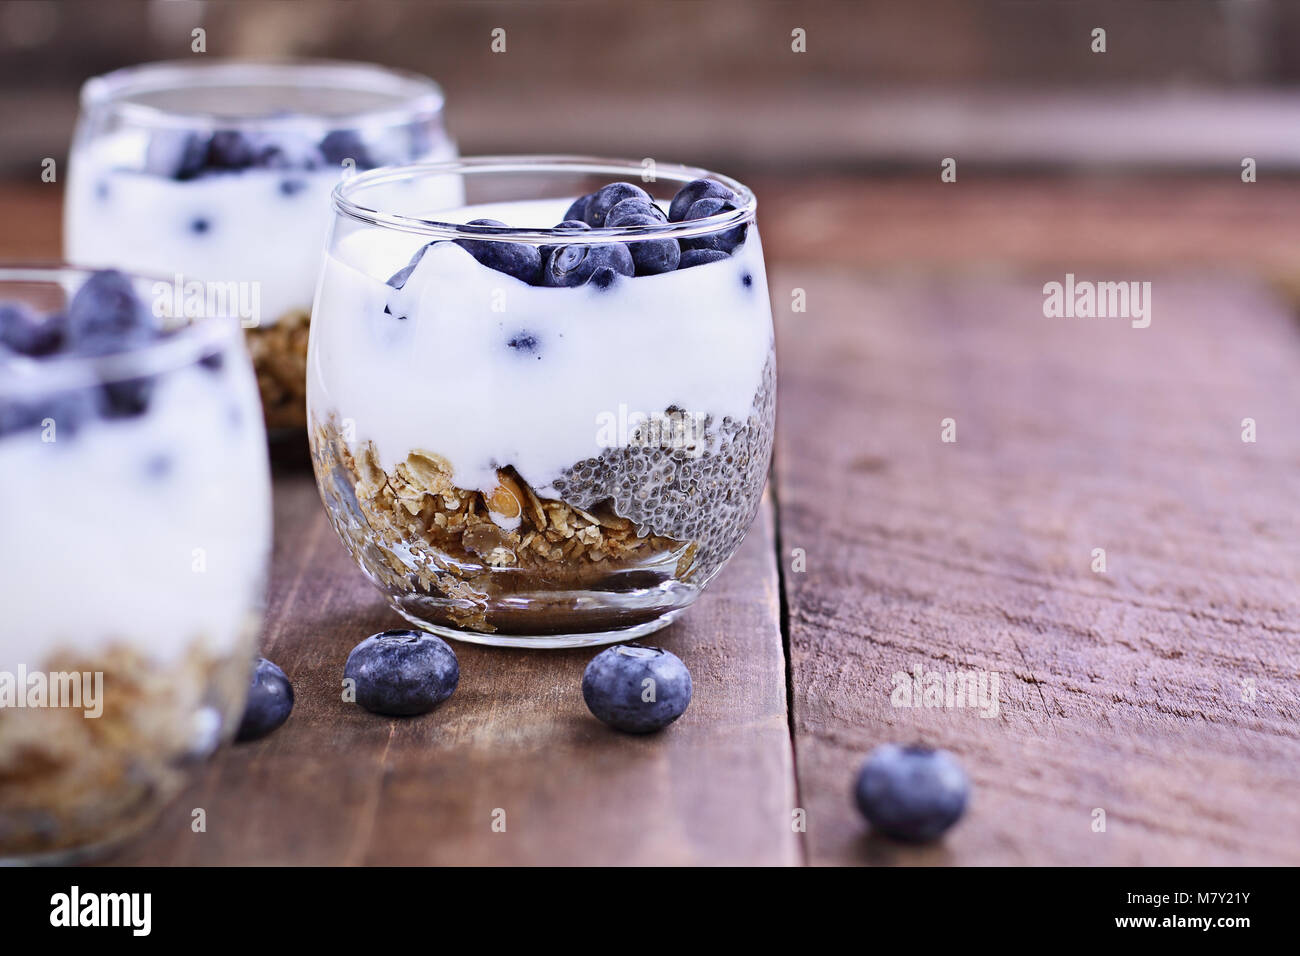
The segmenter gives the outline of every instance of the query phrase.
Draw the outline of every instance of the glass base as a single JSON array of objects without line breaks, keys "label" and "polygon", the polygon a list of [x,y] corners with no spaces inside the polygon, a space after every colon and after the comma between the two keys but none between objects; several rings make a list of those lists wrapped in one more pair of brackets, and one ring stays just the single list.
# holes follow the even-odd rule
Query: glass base
[{"label": "glass base", "polygon": [[581,633],[509,634],[487,633],[466,629],[460,629],[432,623],[394,602],[392,606],[404,618],[416,627],[444,638],[461,642],[500,647],[551,649],[590,647],[637,640],[668,626],[687,609],[683,607],[668,611],[658,617],[622,628]]}]

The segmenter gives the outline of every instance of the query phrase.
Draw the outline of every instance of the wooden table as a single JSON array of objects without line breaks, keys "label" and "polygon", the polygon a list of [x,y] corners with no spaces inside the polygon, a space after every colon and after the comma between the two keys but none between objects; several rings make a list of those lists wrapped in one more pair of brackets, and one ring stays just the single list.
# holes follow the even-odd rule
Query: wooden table
[{"label": "wooden table", "polygon": [[[588,652],[522,652],[457,645],[463,682],[452,700],[425,717],[389,721],[340,702],[341,663],[354,642],[398,621],[355,569],[327,524],[308,471],[280,466],[276,480],[276,541],[264,649],[293,679],[299,704],[287,725],[266,740],[220,753],[147,837],[114,857],[113,863],[544,863],[951,864],[1300,863],[1300,428],[1300,324],[1277,284],[1299,260],[1300,188],[1159,180],[1135,183],[994,182],[951,188],[926,179],[759,185],[781,362],[778,444],[770,501],[739,554],[691,613],[654,639],[685,658],[696,682],[691,710],[663,735],[633,739],[605,729],[586,713],[578,688]],[[975,782],[970,814],[941,844],[916,850],[868,836],[848,797],[857,763],[875,743],[920,740],[956,751]],[[1122,320],[1044,318],[1042,285],[1071,270],[1092,278],[1152,281],[1152,325],[1138,330]],[[980,672],[999,678],[998,711],[893,706],[894,674]],[[28,253],[31,234],[52,238],[57,196],[26,189],[0,198],[43,226],[0,236],[0,254]],[[207,833],[189,831],[194,807],[207,810]],[[791,313],[791,289],[805,289],[808,312]],[[1259,440],[1242,442],[1242,419],[1255,419]],[[955,420],[956,442],[941,441],[942,420]],[[1094,571],[1095,548],[1105,549],[1106,571]]]}]

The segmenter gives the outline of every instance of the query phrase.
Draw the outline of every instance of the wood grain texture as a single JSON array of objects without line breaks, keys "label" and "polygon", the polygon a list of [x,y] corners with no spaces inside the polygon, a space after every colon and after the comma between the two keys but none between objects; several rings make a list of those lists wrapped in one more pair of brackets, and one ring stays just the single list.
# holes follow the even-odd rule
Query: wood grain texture
[{"label": "wood grain texture", "polygon": [[[1152,327],[1134,330],[1122,319],[1044,319],[1042,284],[1060,273],[1023,281],[907,279],[790,269],[774,277],[773,289],[807,288],[809,312],[779,315],[781,368],[777,468],[784,564],[795,547],[807,549],[807,572],[787,574],[797,765],[812,863],[1097,864],[1300,863],[1300,734],[1300,535],[1299,324],[1274,296],[1250,281],[1153,274]],[[909,851],[866,837],[848,797],[857,763],[876,742],[916,739],[959,753],[974,780],[973,810],[941,846]],[[1000,675],[1000,713],[986,720],[970,709],[908,709],[890,705],[893,673],[982,669]],[[1241,442],[1244,417],[1258,421],[1258,443]],[[941,419],[957,422],[957,443],[940,442]],[[1092,573],[1092,548],[1106,548],[1108,571]],[[1107,812],[1106,833],[1091,830],[1095,807]]]},{"label": "wood grain texture", "polygon": [[[693,610],[652,640],[681,655],[693,672],[694,698],[686,714],[663,734],[635,738],[608,729],[588,713],[579,690],[583,668],[595,651],[522,651],[455,644],[462,672],[458,693],[428,716],[386,719],[341,701],[342,667],[349,649],[368,634],[403,624],[356,569],[329,527],[310,475],[285,473],[275,479],[276,545],[263,652],[283,667],[294,683],[297,702],[288,724],[264,740],[223,750],[146,838],[107,862],[130,864],[787,864],[797,861],[797,839],[789,824],[794,790],[771,517],[768,505],[736,557]],[[206,809],[207,833],[190,832],[191,810]],[[505,810],[506,832],[493,832],[493,812]]]}]

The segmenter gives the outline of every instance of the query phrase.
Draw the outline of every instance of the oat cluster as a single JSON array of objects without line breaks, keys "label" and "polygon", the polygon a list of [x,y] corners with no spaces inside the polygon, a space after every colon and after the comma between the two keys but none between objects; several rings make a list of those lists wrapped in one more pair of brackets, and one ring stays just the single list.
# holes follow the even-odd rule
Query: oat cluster
[{"label": "oat cluster", "polygon": [[296,310],[280,317],[276,324],[249,328],[244,331],[255,369],[268,429],[303,429],[306,425],[306,374],[310,313],[305,310]]},{"label": "oat cluster", "polygon": [[103,672],[102,715],[92,719],[76,708],[0,708],[0,855],[34,855],[113,841],[141,829],[184,783],[185,766],[191,759],[206,756],[205,742],[195,739],[195,716],[206,707],[215,708],[223,726],[234,728],[247,689],[248,655],[216,657],[196,641],[174,664],[164,667],[123,642],[95,655],[73,650],[53,655],[38,668],[45,672]]}]

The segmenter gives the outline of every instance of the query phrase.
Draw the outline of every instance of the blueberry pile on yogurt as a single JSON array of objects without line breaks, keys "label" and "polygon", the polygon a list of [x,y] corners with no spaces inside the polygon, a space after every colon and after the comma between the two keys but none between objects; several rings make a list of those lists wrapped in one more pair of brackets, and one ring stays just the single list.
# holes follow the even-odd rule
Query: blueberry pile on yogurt
[{"label": "blueberry pile on yogurt", "polygon": [[[723,228],[677,229],[673,226],[741,210],[742,199],[718,180],[685,182],[671,199],[657,198],[632,182],[615,182],[580,197],[478,203],[429,213],[429,218],[476,227],[435,241],[405,231],[361,227],[339,232],[330,243],[317,298],[308,381],[310,429],[318,481],[336,529],[365,571],[407,618],[445,629],[506,638],[608,631],[615,638],[629,627],[660,626],[689,604],[734,551],[756,513],[770,460],[775,378],[771,317],[758,232],[750,220],[722,216]],[[514,241],[513,229],[545,232],[544,241]]]},{"label": "blueberry pile on yogurt", "polygon": [[[534,286],[571,287],[589,284],[605,289],[620,277],[657,275],[727,259],[745,240],[747,224],[697,237],[683,238],[659,237],[630,242],[583,242],[582,233],[595,228],[641,227],[650,229],[666,224],[701,220],[738,210],[735,194],[723,184],[711,179],[698,179],[683,186],[666,210],[642,188],[630,182],[613,182],[572,202],[553,231],[574,234],[563,242],[539,247],[484,238],[453,240],[482,265]],[[419,250],[413,260],[388,280],[391,285],[400,288],[428,247]],[[507,228],[506,222],[490,218],[471,219],[466,225]]]},{"label": "blueberry pile on yogurt", "polygon": [[255,381],[236,326],[212,335],[159,318],[125,275],[109,271],[48,281],[41,302],[56,300],[62,282],[70,286],[64,305],[45,314],[21,302],[0,302],[0,579],[5,582],[0,628],[0,673],[98,675],[100,694],[76,707],[0,707],[0,857],[48,854],[107,840],[141,826],[182,783],[184,768],[233,732],[247,691],[270,539],[270,494],[266,447]]}]

